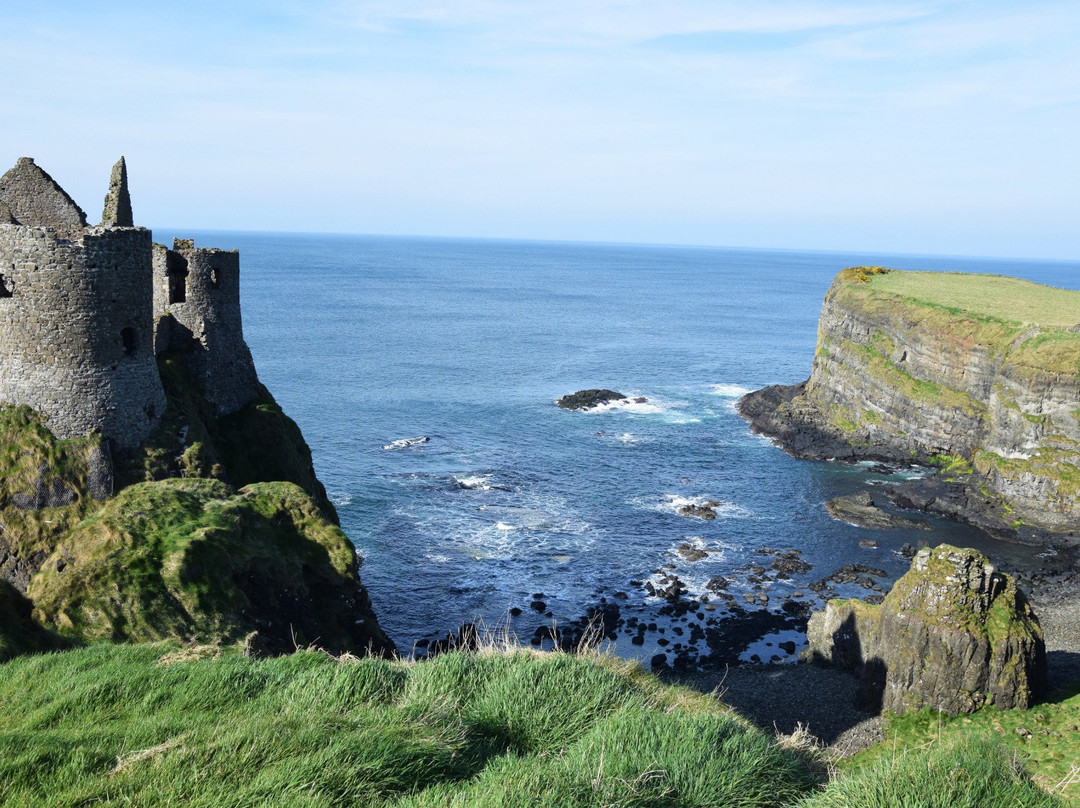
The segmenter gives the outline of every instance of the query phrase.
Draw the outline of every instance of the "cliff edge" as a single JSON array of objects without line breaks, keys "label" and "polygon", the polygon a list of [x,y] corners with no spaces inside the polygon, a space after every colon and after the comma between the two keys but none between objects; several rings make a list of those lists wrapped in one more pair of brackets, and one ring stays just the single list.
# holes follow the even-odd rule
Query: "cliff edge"
[{"label": "cliff edge", "polygon": [[737,407],[755,431],[776,439],[787,452],[802,458],[895,461],[939,466],[941,472],[931,484],[893,491],[897,502],[957,517],[990,528],[1029,536],[1076,537],[1080,522],[1080,294],[1003,276],[890,270],[879,267],[856,267],[840,271],[826,294],[819,323],[818,343],[809,380],[799,385],[768,387],[744,396]]}]

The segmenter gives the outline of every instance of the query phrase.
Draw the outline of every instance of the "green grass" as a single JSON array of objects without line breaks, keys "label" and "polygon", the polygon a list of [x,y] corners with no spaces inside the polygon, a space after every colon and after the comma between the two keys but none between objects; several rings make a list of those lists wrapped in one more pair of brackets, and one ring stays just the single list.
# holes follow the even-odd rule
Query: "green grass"
[{"label": "green grass", "polygon": [[904,298],[974,316],[990,318],[1010,323],[1067,329],[1080,323],[1080,291],[1059,289],[1020,279],[999,275],[920,271],[894,271],[869,277],[866,285],[873,291]]},{"label": "green grass", "polygon": [[[861,753],[853,763],[879,765],[889,753],[890,745],[908,749],[941,745],[948,746],[970,739],[981,739],[999,747],[998,755],[1015,756],[1023,761],[1034,782],[1046,791],[1054,793],[1072,805],[1080,805],[1080,687],[1075,685],[1070,689],[1054,693],[1044,702],[1027,711],[1002,711],[990,706],[968,716],[951,717],[926,710],[889,718],[887,729],[891,741]],[[1012,804],[1007,802],[984,802],[988,805]]]},{"label": "green grass", "polygon": [[84,805],[297,806],[571,806],[777,806],[1053,806],[1059,803],[1032,787],[1013,759],[989,742],[865,756],[827,785],[819,752],[766,735],[711,696],[665,685],[633,664],[607,655],[546,654],[508,647],[471,654],[450,653],[419,663],[329,656],[312,650],[270,659],[250,659],[233,650],[160,644],[131,646],[99,645],[67,652],[22,657],[0,665],[0,804],[18,806]]},{"label": "green grass", "polygon": [[1080,292],[1055,288],[1003,276],[944,272],[882,271],[878,268],[851,268],[840,273],[841,284],[835,291],[843,305],[887,317],[899,327],[933,333],[961,348],[983,346],[992,357],[1007,358],[1013,366],[1054,374],[1075,374],[1080,372],[1080,333],[1069,330],[1080,324]]},{"label": "green grass", "polygon": [[1062,804],[1059,800],[1036,787],[1027,775],[1021,758],[995,737],[964,735],[941,744],[932,740],[920,748],[897,748],[885,743],[878,748],[876,756],[852,766],[826,790],[800,804],[800,808],[1000,808],[1026,806],[1051,808]]},{"label": "green grass", "polygon": [[709,697],[666,687],[619,660],[531,652],[450,654],[416,664],[368,659],[340,661],[312,651],[259,661],[235,655],[162,665],[167,646],[100,646],[62,654],[22,658],[0,666],[0,801],[8,805],[128,804],[213,806],[488,805],[699,805],[764,806],[790,803],[816,784],[808,761],[784,749]]}]

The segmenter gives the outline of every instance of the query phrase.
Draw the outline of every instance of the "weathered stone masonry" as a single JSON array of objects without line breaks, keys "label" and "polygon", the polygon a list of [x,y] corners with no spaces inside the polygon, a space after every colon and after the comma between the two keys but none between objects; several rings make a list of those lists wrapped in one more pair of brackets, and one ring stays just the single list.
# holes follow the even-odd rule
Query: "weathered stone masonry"
[{"label": "weathered stone masonry", "polygon": [[157,426],[166,404],[155,360],[156,349],[181,347],[179,335],[186,328],[193,369],[205,391],[222,414],[241,408],[256,392],[255,370],[242,335],[239,305],[239,261],[237,252],[188,248],[176,254],[188,269],[172,296],[186,297],[186,302],[170,302],[168,289],[157,289],[154,255],[172,253],[153,244],[150,230],[133,226],[123,157],[114,169],[101,226],[86,227],[86,216],[55,181],[26,157],[0,178],[0,404],[27,404],[47,417],[48,427],[60,438],[78,437],[98,430],[119,449],[136,448]]},{"label": "weathered stone masonry", "polygon": [[242,335],[240,296],[239,256],[237,251],[225,251],[213,248],[196,248],[191,240],[176,239],[172,250],[155,243],[153,253],[154,281],[154,309],[156,316],[155,350],[178,349],[188,351],[188,366],[207,399],[223,414],[235,411],[252,399],[256,392],[257,378],[251,355]]}]

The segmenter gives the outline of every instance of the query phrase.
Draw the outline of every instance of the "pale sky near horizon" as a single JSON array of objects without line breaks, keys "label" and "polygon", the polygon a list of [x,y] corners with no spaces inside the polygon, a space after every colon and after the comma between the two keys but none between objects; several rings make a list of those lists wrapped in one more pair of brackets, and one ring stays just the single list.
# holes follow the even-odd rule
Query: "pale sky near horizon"
[{"label": "pale sky near horizon", "polygon": [[61,0],[29,4],[0,0],[0,48],[5,66],[0,105],[0,172],[21,156],[33,156],[97,222],[112,163],[122,154],[127,158],[136,222],[152,227],[465,236],[1080,259],[1080,3],[1047,1],[652,0],[301,2],[297,0],[79,3]]}]

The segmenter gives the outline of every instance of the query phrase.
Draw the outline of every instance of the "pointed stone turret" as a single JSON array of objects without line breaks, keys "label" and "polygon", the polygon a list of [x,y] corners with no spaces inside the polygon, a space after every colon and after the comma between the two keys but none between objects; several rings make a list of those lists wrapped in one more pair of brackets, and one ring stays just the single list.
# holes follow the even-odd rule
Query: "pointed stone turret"
[{"label": "pointed stone turret", "polygon": [[129,227],[133,226],[133,216],[127,182],[127,176],[125,160],[122,156],[114,166],[111,175],[109,189],[105,199],[101,225],[106,226]]},{"label": "pointed stone turret", "polygon": [[30,158],[24,157],[18,160],[15,166],[0,177],[0,201],[6,204],[11,218],[25,226],[50,228],[66,239],[79,237],[86,224],[85,214],[60,186]]}]

